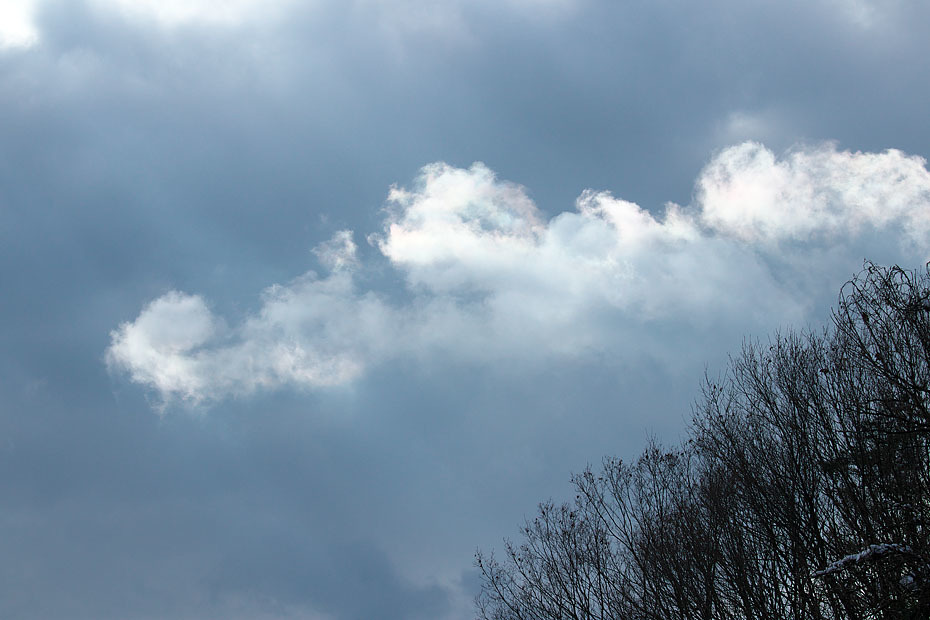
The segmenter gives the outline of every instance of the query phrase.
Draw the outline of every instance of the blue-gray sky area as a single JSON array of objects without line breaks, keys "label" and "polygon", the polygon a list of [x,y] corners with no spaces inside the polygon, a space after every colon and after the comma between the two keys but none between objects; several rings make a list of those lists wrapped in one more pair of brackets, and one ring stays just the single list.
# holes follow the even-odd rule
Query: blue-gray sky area
[{"label": "blue-gray sky area", "polygon": [[930,36],[930,5],[914,0],[710,0],[706,2],[591,0],[9,0],[0,8],[0,618],[155,619],[464,620],[473,617],[475,548],[499,549],[543,499],[570,499],[569,475],[608,455],[633,458],[651,437],[670,443],[682,437],[705,373],[719,373],[744,340],[792,327],[820,329],[841,287],[868,259],[915,268],[930,260]]}]

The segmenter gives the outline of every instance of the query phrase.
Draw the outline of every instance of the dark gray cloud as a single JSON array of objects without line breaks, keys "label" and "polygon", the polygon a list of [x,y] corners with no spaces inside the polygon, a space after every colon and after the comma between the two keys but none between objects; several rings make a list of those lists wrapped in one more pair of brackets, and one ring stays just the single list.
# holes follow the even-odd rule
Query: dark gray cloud
[{"label": "dark gray cloud", "polygon": [[[145,304],[173,290],[200,295],[232,328],[258,313],[264,288],[325,267],[310,250],[344,230],[357,231],[356,290],[373,292],[395,309],[411,301],[406,277],[363,235],[383,231],[385,201],[392,183],[412,189],[420,167],[441,160],[461,169],[481,160],[502,179],[524,185],[544,221],[569,210],[583,189],[607,190],[661,218],[664,203],[697,204],[694,184],[706,164],[728,146],[759,139],[783,162],[786,148],[807,153],[834,139],[837,152],[929,154],[926,5],[860,1],[683,3],[532,0],[426,3],[413,0],[268,4],[235,3],[229,15],[150,13],[110,0],[36,2],[34,45],[0,48],[0,519],[0,616],[14,618],[468,618],[475,581],[470,554],[508,536],[541,498],[567,496],[567,475],[606,454],[634,455],[650,433],[671,441],[680,434],[706,361],[713,373],[750,327],[761,336],[790,320],[774,313],[723,329],[716,323],[651,322],[640,328],[642,352],[612,345],[586,354],[505,361],[440,353],[383,358],[347,384],[317,390],[291,385],[217,400],[205,409],[176,404],[158,415],[159,395],[104,366],[111,330],[138,317]],[[819,266],[816,286],[789,287],[791,243],[758,259],[779,286],[806,303],[801,321],[823,320],[839,285],[868,258],[921,262],[925,257],[899,247],[899,235],[878,226],[836,252],[830,244],[809,246],[805,261]],[[644,343],[683,351],[676,365]],[[610,317],[585,312],[588,328]]]}]

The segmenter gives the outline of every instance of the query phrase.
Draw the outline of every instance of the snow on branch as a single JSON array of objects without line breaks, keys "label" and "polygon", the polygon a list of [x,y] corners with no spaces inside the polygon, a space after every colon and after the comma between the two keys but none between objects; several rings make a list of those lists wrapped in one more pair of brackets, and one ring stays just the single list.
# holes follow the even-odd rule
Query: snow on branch
[{"label": "snow on branch", "polygon": [[891,553],[913,554],[913,550],[909,546],[895,543],[870,544],[869,547],[857,553],[848,555],[834,562],[827,567],[813,573],[813,577],[820,577],[838,572],[844,570],[850,566],[882,557]]}]

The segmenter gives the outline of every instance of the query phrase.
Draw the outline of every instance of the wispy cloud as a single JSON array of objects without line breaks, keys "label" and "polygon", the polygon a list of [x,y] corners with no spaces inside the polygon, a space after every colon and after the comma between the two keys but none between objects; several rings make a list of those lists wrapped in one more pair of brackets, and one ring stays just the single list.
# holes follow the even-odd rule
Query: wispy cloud
[{"label": "wispy cloud", "polygon": [[132,380],[156,391],[164,402],[183,401],[199,403],[286,385],[312,388],[349,383],[369,366],[391,359],[441,355],[487,361],[503,359],[540,361],[593,354],[661,356],[682,346],[673,334],[696,330],[735,329],[803,319],[822,288],[850,275],[865,257],[892,257],[909,264],[930,256],[930,177],[923,159],[892,150],[881,153],[852,153],[827,145],[797,149],[779,158],[760,144],[748,142],[718,152],[697,178],[694,203],[684,206],[669,203],[659,217],[608,192],[584,191],[573,210],[546,220],[522,186],[500,180],[482,163],[463,170],[441,163],[427,165],[411,187],[390,190],[383,229],[367,237],[406,282],[404,301],[393,300],[358,285],[359,260],[351,231],[341,231],[314,251],[330,274],[322,278],[311,271],[285,285],[270,286],[263,294],[261,309],[238,326],[227,327],[200,296],[173,291],[149,303],[137,318],[114,329],[106,360],[112,369],[126,371]]}]

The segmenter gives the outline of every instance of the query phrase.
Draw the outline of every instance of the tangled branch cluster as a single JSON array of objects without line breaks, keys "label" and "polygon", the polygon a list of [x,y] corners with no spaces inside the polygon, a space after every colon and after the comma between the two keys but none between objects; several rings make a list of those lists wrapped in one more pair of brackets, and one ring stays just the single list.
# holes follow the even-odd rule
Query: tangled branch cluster
[{"label": "tangled branch cluster", "polygon": [[574,504],[542,504],[535,519],[524,526],[520,544],[508,543],[502,560],[479,552],[476,559],[484,581],[477,607],[482,620],[652,620],[927,619],[930,613],[930,272],[868,266],[842,289],[831,327],[824,332],[776,334],[768,344],[748,343],[720,380],[707,380],[695,410],[689,440],[672,450],[652,445],[632,464],[614,458],[573,478],[577,493]]}]

